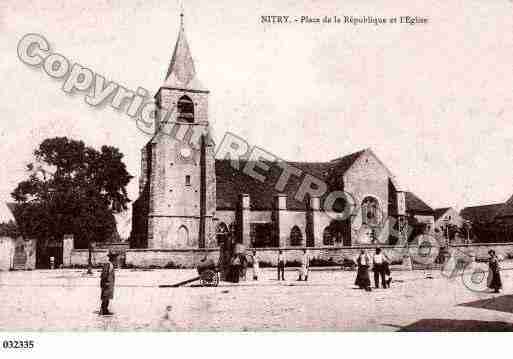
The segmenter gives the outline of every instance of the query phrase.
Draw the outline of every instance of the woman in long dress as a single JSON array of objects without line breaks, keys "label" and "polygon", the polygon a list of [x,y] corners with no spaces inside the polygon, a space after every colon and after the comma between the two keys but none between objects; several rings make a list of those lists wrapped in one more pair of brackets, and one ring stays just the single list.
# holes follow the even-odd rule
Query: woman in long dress
[{"label": "woman in long dress", "polygon": [[491,250],[488,252],[490,256],[489,261],[489,272],[488,287],[494,290],[495,293],[499,293],[499,290],[502,289],[502,283],[500,273],[500,269],[499,260],[494,250]]},{"label": "woman in long dress", "polygon": [[245,253],[242,253],[238,256],[240,256],[240,260],[241,264],[240,269],[240,278],[244,281],[246,281],[246,277],[248,262],[247,258]]},{"label": "woman in long dress", "polygon": [[238,283],[240,278],[241,272],[241,262],[240,255],[237,253],[232,256],[230,266],[230,272],[231,282],[236,283]]},{"label": "woman in long dress", "polygon": [[369,274],[370,259],[365,250],[362,250],[359,255],[357,259],[357,276],[355,281],[355,285],[357,285],[360,289],[364,289],[367,291],[371,291],[371,284]]},{"label": "woman in long dress", "polygon": [[390,284],[392,281],[391,271],[390,267],[391,261],[389,257],[384,253],[383,252],[384,259],[383,266],[383,270],[385,275],[385,279],[386,287],[389,288],[390,288]]}]

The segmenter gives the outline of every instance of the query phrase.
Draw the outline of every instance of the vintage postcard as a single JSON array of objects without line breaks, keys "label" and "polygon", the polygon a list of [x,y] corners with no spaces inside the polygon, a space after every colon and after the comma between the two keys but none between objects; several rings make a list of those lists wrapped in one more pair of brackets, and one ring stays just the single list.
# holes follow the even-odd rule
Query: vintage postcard
[{"label": "vintage postcard", "polygon": [[513,331],[513,66],[513,1],[269,1],[66,1],[62,0],[28,1],[3,0],[0,4],[1,155],[0,202],[0,336],[4,352],[30,350],[35,342],[6,334],[10,332],[418,332]]}]

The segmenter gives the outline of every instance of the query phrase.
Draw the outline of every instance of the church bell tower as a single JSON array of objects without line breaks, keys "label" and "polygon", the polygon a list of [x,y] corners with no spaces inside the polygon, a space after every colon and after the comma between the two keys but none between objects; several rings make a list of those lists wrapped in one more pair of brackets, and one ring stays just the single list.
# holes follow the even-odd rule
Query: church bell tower
[{"label": "church bell tower", "polygon": [[208,101],[209,91],[204,88],[198,78],[184,29],[183,14],[181,14],[180,28],[172,57],[163,84],[155,96],[157,107],[155,133],[145,156],[150,157],[147,171],[149,179],[148,248],[182,249],[215,247],[215,236],[213,221],[216,206],[215,202],[216,196],[214,144],[210,134],[208,111]]}]

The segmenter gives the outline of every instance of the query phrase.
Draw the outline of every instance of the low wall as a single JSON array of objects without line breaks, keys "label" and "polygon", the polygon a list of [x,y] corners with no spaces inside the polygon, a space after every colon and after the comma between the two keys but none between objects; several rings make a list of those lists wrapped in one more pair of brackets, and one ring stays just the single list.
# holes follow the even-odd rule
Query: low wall
[{"label": "low wall", "polygon": [[[126,257],[125,262],[127,267],[144,267],[179,268],[194,268],[205,255],[213,260],[217,263],[219,256],[219,248],[212,249],[130,249],[125,252]],[[374,250],[376,247],[316,247],[307,249],[311,258],[328,263],[343,265],[344,260],[355,260],[361,249]],[[277,264],[278,248],[258,248],[257,251],[260,261],[264,264],[275,266]],[[282,249],[288,262],[299,262],[303,253],[303,248],[299,247],[280,248]],[[402,248],[398,251],[396,247],[390,246],[389,248],[381,247],[393,261],[401,261],[403,256]]]},{"label": "low wall", "polygon": [[205,255],[217,263],[219,256],[219,249],[178,249],[174,250],[164,249],[130,249],[125,252],[125,265],[128,267],[141,267],[145,268],[149,267],[172,268],[195,268],[199,261],[205,257]]},{"label": "low wall", "polygon": [[[88,264],[89,253],[88,249],[72,249],[71,254],[70,262],[71,266],[87,266]],[[107,253],[108,255],[108,250],[104,249],[95,249],[92,253],[92,262],[93,266],[99,266],[103,263],[106,263],[108,260]]]},{"label": "low wall", "polygon": [[[374,253],[376,246],[370,246],[336,247],[323,247],[307,248],[311,260],[316,261],[320,264],[324,263],[329,264],[336,264],[341,265],[345,262],[355,261],[361,251],[364,250],[370,254]],[[273,266],[277,266],[278,248],[258,248],[257,253],[260,261]],[[385,246],[380,246],[389,259],[395,262],[402,262],[403,257],[407,250],[405,247]],[[285,248],[281,248],[287,262],[300,262],[304,248],[290,247]],[[410,247],[411,252],[416,249]]]},{"label": "low wall", "polygon": [[513,243],[487,243],[477,244],[473,244],[463,244],[453,245],[449,246],[453,249],[453,254],[456,256],[473,256],[479,259],[483,259],[488,257],[488,250],[494,250],[499,257],[503,259],[510,257],[513,258]]},{"label": "low wall", "polygon": [[[219,256],[219,248],[211,249],[127,249],[125,253],[125,267],[147,268],[151,267],[164,268],[194,268],[205,255],[217,263]],[[373,255],[376,246],[368,245],[366,246],[340,247],[320,247],[308,248],[308,252],[312,260],[316,260],[320,264],[334,264],[341,265],[345,262],[355,260],[362,249]],[[459,244],[450,246],[450,251],[456,257],[474,257],[478,259],[488,257],[488,251],[492,249],[503,258],[513,257],[513,243],[493,243],[491,244]],[[288,263],[300,262],[304,247],[287,247],[283,248],[256,248],[261,264],[277,266],[278,249],[282,250]],[[387,257],[396,263],[401,263],[405,255],[411,255],[414,261],[419,255],[419,246],[380,246]],[[86,266],[88,262],[88,249],[76,249],[71,251],[71,265]],[[93,253],[93,265],[96,266],[107,261],[107,249],[95,249]],[[428,256],[438,256],[438,249],[434,249]],[[247,249],[249,253],[253,249]]]},{"label": "low wall", "polygon": [[103,249],[112,251],[117,253],[126,251],[129,247],[129,243],[121,242],[99,242],[95,243],[95,249]]},{"label": "low wall", "polygon": [[[107,254],[111,251],[118,254],[117,260],[120,267],[124,266],[124,257],[128,247],[128,243],[110,242],[106,242],[102,243],[95,243],[92,253],[92,266],[99,266],[103,263],[107,263],[108,259]],[[64,237],[63,246],[63,267],[86,266],[88,265],[89,251],[88,249],[77,249],[73,248],[74,245],[73,236],[69,235]]]}]

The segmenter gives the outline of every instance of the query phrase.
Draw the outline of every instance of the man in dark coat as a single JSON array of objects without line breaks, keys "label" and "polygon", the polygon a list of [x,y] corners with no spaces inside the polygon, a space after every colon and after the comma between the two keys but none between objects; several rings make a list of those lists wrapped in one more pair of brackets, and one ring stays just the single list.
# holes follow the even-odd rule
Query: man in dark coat
[{"label": "man in dark coat", "polygon": [[113,299],[114,290],[115,282],[115,268],[114,261],[116,254],[112,252],[108,252],[108,257],[109,261],[104,264],[103,269],[101,275],[100,285],[101,289],[101,308],[100,315],[113,315],[108,309],[109,301]]}]

